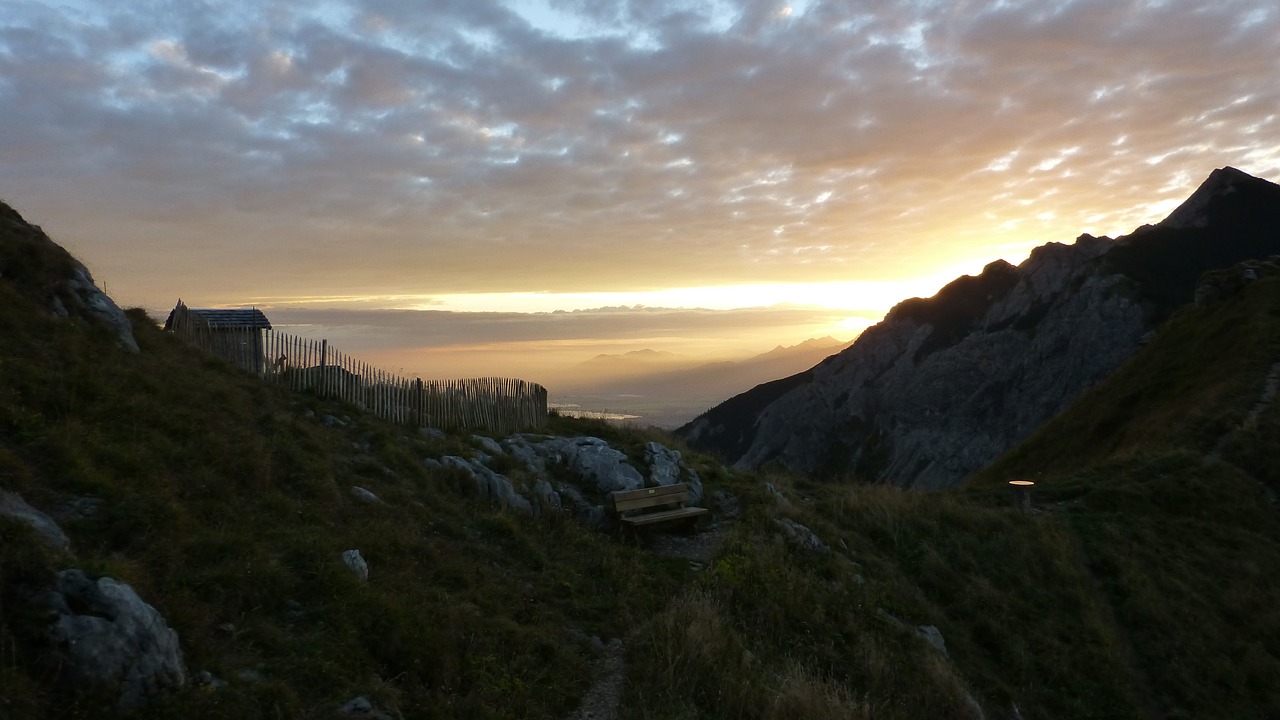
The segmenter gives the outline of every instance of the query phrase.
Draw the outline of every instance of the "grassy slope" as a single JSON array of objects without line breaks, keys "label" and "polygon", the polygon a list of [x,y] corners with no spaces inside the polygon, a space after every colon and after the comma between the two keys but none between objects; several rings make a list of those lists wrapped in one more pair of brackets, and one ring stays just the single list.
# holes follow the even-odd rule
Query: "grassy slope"
[{"label": "grassy slope", "polygon": [[1211,308],[1186,308],[1141,354],[1081,401],[977,478],[970,493],[980,496],[1001,492],[1004,479],[1027,476],[1037,480],[1037,497],[1073,535],[1130,648],[1130,673],[1147,685],[1148,705],[1169,717],[1264,717],[1280,707],[1280,691],[1271,680],[1280,676],[1280,615],[1274,608],[1280,593],[1280,536],[1275,499],[1280,483],[1275,459],[1280,453],[1280,402],[1274,403],[1244,426],[1264,389],[1264,379],[1273,363],[1280,363],[1280,278],[1251,284],[1243,293]]},{"label": "grassy slope", "polygon": [[[1184,315],[1114,380],[967,489],[928,495],[883,488],[815,484],[780,476],[733,474],[697,458],[709,490],[731,491],[743,504],[716,558],[700,571],[683,560],[664,559],[621,537],[587,532],[564,518],[508,516],[472,500],[458,475],[426,471],[421,458],[465,451],[465,438],[430,440],[309,397],[280,392],[197,354],[134,313],[141,355],[118,352],[109,333],[53,318],[22,288],[0,281],[0,484],[46,510],[77,496],[103,498],[97,515],[62,523],[74,542],[74,558],[44,551],[23,526],[0,521],[0,717],[98,717],[101,698],[64,699],[35,651],[40,621],[22,603],[22,595],[68,565],[115,576],[133,585],[179,632],[189,666],[233,681],[221,691],[191,688],[152,708],[156,717],[330,717],[338,704],[360,693],[409,717],[567,717],[591,685],[593,652],[567,629],[627,641],[623,718],[967,717],[970,696],[992,717],[1129,717],[1261,717],[1280,703],[1270,679],[1280,675],[1275,578],[1280,577],[1274,514],[1255,478],[1276,484],[1277,411],[1221,443],[1223,462],[1200,461],[1248,411],[1277,352],[1277,285],[1264,282],[1213,312]],[[1008,509],[1003,479],[1035,474],[1043,512],[1027,515]],[[561,422],[561,433],[597,433],[634,452],[650,435],[596,424]],[[817,554],[787,542],[775,521],[782,516],[808,525],[833,549]],[[358,583],[338,559],[347,548],[360,548],[373,569],[369,583]],[[913,629],[934,624],[946,639],[949,658],[932,650]],[[350,497],[350,485],[366,486],[388,502],[372,507]],[[347,428],[325,427],[325,412],[352,418]],[[762,486],[767,479],[788,495],[784,505]],[[245,669],[261,674],[258,683],[237,680]]]}]

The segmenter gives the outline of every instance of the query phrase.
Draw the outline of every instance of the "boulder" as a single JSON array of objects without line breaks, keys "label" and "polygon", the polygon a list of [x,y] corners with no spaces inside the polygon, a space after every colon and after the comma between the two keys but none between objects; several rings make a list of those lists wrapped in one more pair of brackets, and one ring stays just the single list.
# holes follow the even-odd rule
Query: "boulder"
[{"label": "boulder", "polygon": [[376,494],[360,486],[352,486],[350,489],[352,496],[361,501],[371,504],[380,504],[382,501]]},{"label": "boulder", "polygon": [[504,509],[513,509],[532,515],[533,504],[516,490],[509,479],[478,462],[457,456],[446,456],[440,461],[446,466],[463,470],[470,475],[475,485],[477,494]]},{"label": "boulder", "polygon": [[177,636],[157,610],[142,600],[130,586],[107,576],[92,581],[79,569],[67,569],[58,574],[55,589],[45,594],[45,600],[56,616],[47,633],[52,646],[51,660],[60,671],[61,677],[73,687],[89,691],[116,690],[119,708],[126,711],[138,710],[154,693],[187,684],[187,674]]},{"label": "boulder", "polygon": [[27,504],[20,494],[0,490],[0,516],[10,517],[31,527],[46,545],[55,550],[64,551],[68,550],[70,546],[69,539],[57,523],[49,516]]},{"label": "boulder", "polygon": [[788,518],[779,518],[774,521],[784,532],[792,542],[805,549],[825,554],[830,552],[830,548],[809,528]]},{"label": "boulder", "polygon": [[361,581],[367,581],[369,576],[369,568],[366,561],[362,556],[359,549],[350,549],[342,553],[342,559],[345,565],[353,571]]}]

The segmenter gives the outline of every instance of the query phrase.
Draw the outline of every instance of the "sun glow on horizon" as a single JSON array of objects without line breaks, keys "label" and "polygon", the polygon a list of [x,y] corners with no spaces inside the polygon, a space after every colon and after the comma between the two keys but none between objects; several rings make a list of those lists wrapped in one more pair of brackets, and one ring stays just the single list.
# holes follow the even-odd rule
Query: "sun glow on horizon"
[{"label": "sun glow on horizon", "polygon": [[545,313],[589,311],[604,308],[638,308],[725,311],[756,308],[783,307],[821,308],[839,312],[855,312],[864,317],[870,312],[883,313],[907,298],[932,296],[944,285],[960,276],[980,272],[985,262],[968,261],[928,275],[897,280],[863,280],[803,283],[794,282],[680,287],[657,289],[584,292],[493,292],[428,294],[297,296],[257,297],[230,304],[267,307],[284,306],[491,313]]}]

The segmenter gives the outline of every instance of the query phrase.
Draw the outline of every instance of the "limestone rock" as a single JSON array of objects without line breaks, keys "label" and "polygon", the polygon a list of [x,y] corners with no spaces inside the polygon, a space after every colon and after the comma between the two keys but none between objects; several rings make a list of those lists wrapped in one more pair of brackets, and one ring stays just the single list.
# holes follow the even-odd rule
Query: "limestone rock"
[{"label": "limestone rock", "polygon": [[825,554],[830,552],[830,548],[809,528],[788,518],[779,518],[774,521],[784,532],[792,542],[805,549]]},{"label": "limestone rock", "polygon": [[477,493],[494,504],[505,509],[512,509],[531,514],[534,507],[527,498],[517,492],[509,479],[478,462],[455,456],[447,456],[441,459],[444,465],[466,471],[471,477],[475,485]]},{"label": "limestone rock", "polygon": [[338,715],[344,718],[367,718],[371,720],[397,720],[401,717],[398,713],[394,716],[376,706],[366,696],[358,696],[339,706]]},{"label": "limestone rock", "polygon": [[65,291],[77,300],[87,314],[105,323],[115,331],[120,346],[132,352],[140,352],[132,331],[132,324],[119,306],[104,292],[97,287],[88,269],[78,261],[75,261],[73,275],[64,282]]},{"label": "limestone rock", "polygon": [[917,634],[931,646],[945,657],[948,657],[945,641],[940,631],[936,626],[930,625],[921,625],[916,628]]},{"label": "limestone rock", "polygon": [[58,574],[55,590],[44,596],[56,618],[47,630],[52,646],[52,658],[65,680],[75,688],[117,690],[119,708],[129,711],[142,707],[150,696],[164,689],[182,686],[187,682],[187,674],[176,632],[169,628],[160,613],[142,600],[130,586],[107,576],[92,581],[79,569],[67,569]]},{"label": "limestone rock", "polygon": [[[994,261],[978,275],[958,278],[929,299],[914,298],[895,305],[882,322],[868,329],[848,348],[807,371],[760,386],[718,405],[676,432],[697,449],[720,452],[744,470],[774,462],[810,475],[847,475],[906,487],[935,488],[956,484],[1020,442],[1135,354],[1164,317],[1196,297],[1196,280],[1207,270],[1280,253],[1280,187],[1226,167],[1213,173],[1198,192],[1159,226],[1145,226],[1118,240],[1081,235],[1073,245],[1050,243],[1034,250],[1020,266]],[[1199,296],[1208,303],[1265,274],[1267,260],[1254,262],[1205,286]]]},{"label": "limestone rock", "polygon": [[361,501],[371,504],[378,504],[382,503],[381,499],[374,493],[360,486],[352,486],[350,489],[352,496]]},{"label": "limestone rock", "polygon": [[344,564],[354,572],[361,581],[367,581],[369,577],[369,568],[367,563],[358,549],[352,549],[342,552],[342,558]]},{"label": "limestone rock", "polygon": [[31,527],[39,536],[44,543],[54,550],[67,551],[70,546],[70,541],[59,525],[49,516],[27,504],[20,494],[0,490],[0,515],[15,519]]}]

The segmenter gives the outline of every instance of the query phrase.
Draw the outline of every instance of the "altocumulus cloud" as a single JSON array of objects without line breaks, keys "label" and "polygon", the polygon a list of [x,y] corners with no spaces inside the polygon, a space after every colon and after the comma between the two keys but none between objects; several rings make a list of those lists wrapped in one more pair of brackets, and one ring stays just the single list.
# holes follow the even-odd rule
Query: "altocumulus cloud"
[{"label": "altocumulus cloud", "polygon": [[970,258],[990,259],[1084,231],[1114,234],[1157,219],[1215,166],[1231,164],[1263,177],[1280,174],[1280,9],[1270,0],[1115,2],[1108,0],[796,2],[525,0],[506,3],[332,0],[323,3],[8,1],[0,23],[0,193],[85,257],[132,302],[158,307],[174,298],[279,295],[564,291],[900,277]]}]

